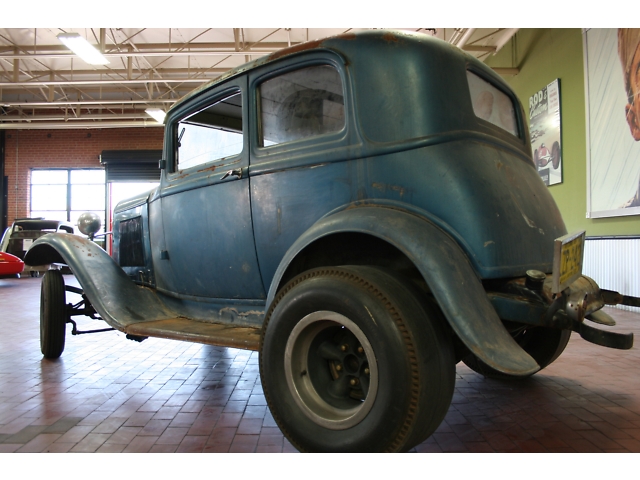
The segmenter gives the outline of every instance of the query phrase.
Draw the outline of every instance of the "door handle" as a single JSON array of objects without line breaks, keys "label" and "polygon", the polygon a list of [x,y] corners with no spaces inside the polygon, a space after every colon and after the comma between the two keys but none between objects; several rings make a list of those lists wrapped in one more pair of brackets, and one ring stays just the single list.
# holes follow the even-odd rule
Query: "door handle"
[{"label": "door handle", "polygon": [[236,177],[239,179],[241,179],[243,175],[243,170],[244,169],[240,168],[239,169],[235,169],[228,171],[222,176],[221,180],[223,180],[229,177]]}]

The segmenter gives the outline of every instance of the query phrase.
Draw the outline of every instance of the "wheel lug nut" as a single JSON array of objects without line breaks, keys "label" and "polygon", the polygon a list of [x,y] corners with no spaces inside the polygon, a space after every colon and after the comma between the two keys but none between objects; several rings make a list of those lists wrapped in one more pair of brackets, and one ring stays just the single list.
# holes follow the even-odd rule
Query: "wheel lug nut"
[{"label": "wheel lug nut", "polygon": [[357,348],[357,352],[361,354],[365,351],[364,350],[362,346],[360,346]]},{"label": "wheel lug nut", "polygon": [[351,386],[355,386],[359,384],[359,380],[355,378],[353,378],[350,380],[350,384]]},{"label": "wheel lug nut", "polygon": [[343,344],[340,348],[342,352],[346,352],[349,348],[347,344]]},{"label": "wheel lug nut", "polygon": [[371,374],[370,373],[370,369],[369,368],[365,368],[364,370],[364,374],[367,375]]},{"label": "wheel lug nut", "polygon": [[342,365],[338,364],[335,367],[336,371],[342,371]]}]

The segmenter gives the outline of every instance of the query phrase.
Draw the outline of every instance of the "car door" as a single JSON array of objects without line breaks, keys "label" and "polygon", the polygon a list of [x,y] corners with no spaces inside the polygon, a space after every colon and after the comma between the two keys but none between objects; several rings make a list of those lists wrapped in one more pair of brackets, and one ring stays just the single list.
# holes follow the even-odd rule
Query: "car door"
[{"label": "car door", "polygon": [[238,78],[227,82],[209,92],[197,96],[168,119],[165,142],[166,167],[159,190],[164,237],[164,245],[154,261],[158,274],[158,288],[186,296],[226,299],[261,299],[265,297],[257,261],[253,236],[247,171],[248,159],[246,79]]},{"label": "car door", "polygon": [[256,127],[252,130],[251,183],[251,203],[253,212],[256,247],[262,275],[267,289],[284,255],[294,242],[318,220],[335,209],[343,207],[358,199],[358,186],[365,183],[366,173],[362,162],[357,163],[346,160],[362,157],[361,143],[354,132],[347,93],[348,78],[343,59],[330,52],[315,52],[311,55],[294,58],[281,62],[278,69],[271,67],[258,70],[250,78],[251,92],[256,98],[251,104]]}]

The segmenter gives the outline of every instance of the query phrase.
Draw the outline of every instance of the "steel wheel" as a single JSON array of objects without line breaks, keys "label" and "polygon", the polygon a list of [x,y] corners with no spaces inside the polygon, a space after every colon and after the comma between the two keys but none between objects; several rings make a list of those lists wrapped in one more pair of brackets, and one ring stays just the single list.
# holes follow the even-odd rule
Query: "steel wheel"
[{"label": "steel wheel", "polygon": [[378,386],[378,375],[376,359],[370,343],[360,328],[353,322],[344,316],[334,312],[321,311],[310,314],[301,320],[293,330],[285,348],[285,371],[289,390],[297,404],[307,417],[317,424],[334,430],[346,429],[358,424],[369,413],[376,397]]}]

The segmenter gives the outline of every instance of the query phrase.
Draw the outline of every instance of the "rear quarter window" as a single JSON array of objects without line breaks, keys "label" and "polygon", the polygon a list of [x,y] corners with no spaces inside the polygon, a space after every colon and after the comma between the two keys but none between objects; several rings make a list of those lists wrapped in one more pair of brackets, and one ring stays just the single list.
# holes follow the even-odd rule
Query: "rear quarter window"
[{"label": "rear quarter window", "polygon": [[518,132],[515,109],[512,99],[503,92],[488,82],[472,72],[467,71],[467,78],[472,101],[473,109],[476,116],[497,126],[515,136],[519,136]]}]

